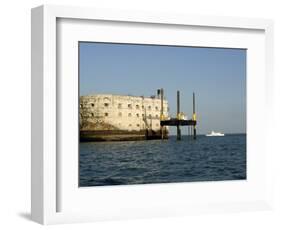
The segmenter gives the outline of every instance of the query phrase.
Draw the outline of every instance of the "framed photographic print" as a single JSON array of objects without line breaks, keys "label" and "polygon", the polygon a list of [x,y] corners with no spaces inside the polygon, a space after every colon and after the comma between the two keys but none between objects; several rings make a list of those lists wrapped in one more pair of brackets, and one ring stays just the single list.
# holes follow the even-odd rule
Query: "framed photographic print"
[{"label": "framed photographic print", "polygon": [[32,219],[43,224],[176,215],[195,213],[235,211],[267,209],[271,207],[271,188],[270,149],[267,141],[270,137],[270,125],[262,125],[272,111],[274,101],[271,89],[273,82],[272,69],[273,45],[272,36],[273,26],[271,20],[222,17],[204,17],[121,11],[113,11],[57,6],[41,6],[32,10]]}]

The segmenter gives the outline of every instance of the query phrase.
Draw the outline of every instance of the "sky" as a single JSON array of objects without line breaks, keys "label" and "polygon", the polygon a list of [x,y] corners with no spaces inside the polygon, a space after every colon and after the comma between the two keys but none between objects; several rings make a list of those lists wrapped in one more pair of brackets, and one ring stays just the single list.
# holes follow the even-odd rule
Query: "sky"
[{"label": "sky", "polygon": [[[176,116],[176,93],[179,89],[181,100],[181,110],[191,119],[192,113],[192,94],[194,91],[196,98],[196,110],[198,123],[197,130],[199,134],[203,134],[211,132],[212,130],[225,133],[246,133],[246,56],[247,50],[243,49],[215,48],[175,46],[146,45],[132,44],[96,43],[94,42],[79,42],[79,63],[80,95],[86,95],[103,93],[142,96],[150,96],[156,94],[157,89],[163,88],[165,97],[168,101],[170,110],[169,114],[172,118]],[[186,127],[182,127],[183,134],[187,133]],[[171,128],[171,134],[175,133],[175,129]]]}]

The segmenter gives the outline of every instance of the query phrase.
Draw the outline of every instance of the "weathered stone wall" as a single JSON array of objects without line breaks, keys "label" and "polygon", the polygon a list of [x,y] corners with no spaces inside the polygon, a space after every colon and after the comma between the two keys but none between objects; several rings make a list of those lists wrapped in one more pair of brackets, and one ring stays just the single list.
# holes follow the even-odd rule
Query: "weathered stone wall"
[{"label": "weathered stone wall", "polygon": [[[155,131],[160,131],[160,123],[161,101],[159,98],[153,98],[130,96],[126,96],[107,94],[97,94],[99,95],[80,96],[80,130],[115,130],[138,131],[146,129],[151,129]],[[163,103],[164,112],[164,116],[168,117],[168,103],[165,99]]]}]

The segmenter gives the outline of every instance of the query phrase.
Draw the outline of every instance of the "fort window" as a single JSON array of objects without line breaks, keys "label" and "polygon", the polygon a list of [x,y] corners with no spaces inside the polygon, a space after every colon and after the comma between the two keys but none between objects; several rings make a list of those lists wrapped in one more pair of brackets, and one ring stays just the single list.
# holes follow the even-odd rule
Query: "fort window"
[{"label": "fort window", "polygon": [[122,115],[122,113],[120,111],[118,115],[119,115],[120,118]]},{"label": "fort window", "polygon": [[132,109],[130,108],[132,108],[132,104],[128,104],[128,108]]},{"label": "fort window", "polygon": [[140,127],[140,124],[137,124],[137,127]]},{"label": "fort window", "polygon": [[80,108],[83,108],[83,106],[84,105],[80,104]]},{"label": "fort window", "polygon": [[109,103],[104,103],[104,106],[107,107],[109,106]]},{"label": "fort window", "polygon": [[155,109],[158,110],[158,107],[156,105]]},{"label": "fort window", "polygon": [[148,109],[151,110],[151,106],[148,106]]},{"label": "fort window", "polygon": [[158,115],[156,115],[156,118],[158,118]]},{"label": "fort window", "polygon": [[130,117],[133,115],[130,113],[127,115]]},{"label": "fort window", "polygon": [[136,105],[136,109],[139,109],[139,105]]},{"label": "fort window", "polygon": [[91,116],[94,117],[94,113],[91,113]]},{"label": "fort window", "polygon": [[142,117],[144,117],[144,114],[142,114]]},{"label": "fort window", "polygon": [[106,113],[103,115],[107,117],[108,115],[108,113]]},{"label": "fort window", "polygon": [[142,104],[142,109],[144,109],[144,106]]},{"label": "fort window", "polygon": [[120,102],[118,105],[118,108],[122,108],[122,104]]},{"label": "fort window", "polygon": [[133,126],[131,125],[133,124],[129,124],[129,127]]},{"label": "fort window", "polygon": [[91,103],[91,106],[94,107],[94,103]]},{"label": "fort window", "polygon": [[139,114],[137,112],[136,116],[139,117]]},{"label": "fort window", "polygon": [[152,116],[153,115],[149,114],[149,118],[152,118]]}]

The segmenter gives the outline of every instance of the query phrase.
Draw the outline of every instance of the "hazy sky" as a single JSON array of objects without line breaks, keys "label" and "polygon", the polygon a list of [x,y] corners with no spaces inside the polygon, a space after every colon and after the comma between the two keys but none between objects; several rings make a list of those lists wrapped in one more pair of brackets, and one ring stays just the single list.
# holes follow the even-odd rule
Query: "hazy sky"
[{"label": "hazy sky", "polygon": [[[99,43],[90,43],[82,42],[79,49],[80,55],[80,95],[87,95],[91,94],[104,93],[128,95],[141,95],[148,96],[156,94],[156,90],[160,88],[164,89],[165,96],[168,101],[170,109],[170,116],[175,117],[176,113],[176,91],[180,89],[181,95],[181,111],[187,114],[190,119],[192,112],[192,92],[196,93],[196,108],[198,123],[197,129],[199,133],[206,133],[212,130],[227,133],[246,133],[246,50],[242,49],[206,48],[145,45],[138,45]],[[186,134],[186,127],[181,130]]]}]

